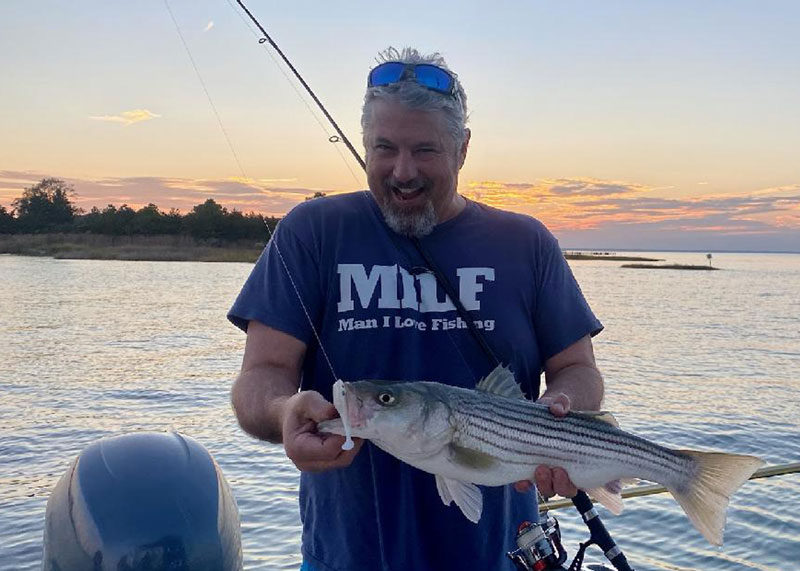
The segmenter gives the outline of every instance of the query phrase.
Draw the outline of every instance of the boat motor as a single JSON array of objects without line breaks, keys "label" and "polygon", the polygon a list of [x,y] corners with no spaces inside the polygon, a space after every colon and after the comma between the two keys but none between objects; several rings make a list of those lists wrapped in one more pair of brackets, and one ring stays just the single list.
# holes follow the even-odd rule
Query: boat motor
[{"label": "boat motor", "polygon": [[141,432],[103,439],[93,443],[83,450],[58,482],[47,502],[44,541],[43,571],[242,571],[241,538],[237,506],[222,472],[208,451],[192,438],[176,433],[149,433]]}]

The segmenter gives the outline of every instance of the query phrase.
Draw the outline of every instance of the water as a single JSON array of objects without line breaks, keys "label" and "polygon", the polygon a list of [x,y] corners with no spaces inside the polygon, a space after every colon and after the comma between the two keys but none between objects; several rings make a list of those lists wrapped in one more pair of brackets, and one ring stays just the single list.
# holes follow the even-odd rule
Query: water
[{"label": "water", "polygon": [[[79,451],[99,437],[141,430],[179,430],[197,439],[214,455],[232,487],[239,505],[246,570],[296,569],[299,565],[298,473],[277,446],[253,440],[238,430],[229,405],[229,388],[240,364],[244,335],[224,321],[224,315],[250,269],[250,264],[78,261],[0,256],[0,525],[0,569],[25,571],[39,569],[45,504],[51,489]],[[607,329],[595,339],[596,355],[607,382],[606,408],[613,411],[623,427],[670,446],[719,449],[758,454],[771,464],[800,461],[800,294],[800,255],[715,254],[712,262],[724,272],[621,269],[616,261],[579,261],[571,263],[587,297]],[[712,547],[693,529],[673,499],[664,495],[627,500],[624,514],[603,518],[637,570],[800,569],[800,474],[748,482],[732,499],[723,549]],[[571,555],[586,533],[573,510],[557,512]],[[703,254],[655,254],[677,263],[706,263]]]}]

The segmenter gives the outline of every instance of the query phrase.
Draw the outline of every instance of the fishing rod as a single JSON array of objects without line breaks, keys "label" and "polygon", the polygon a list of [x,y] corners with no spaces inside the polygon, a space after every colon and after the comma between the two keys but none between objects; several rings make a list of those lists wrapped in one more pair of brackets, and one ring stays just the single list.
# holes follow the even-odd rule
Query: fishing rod
[{"label": "fishing rod", "polygon": [[[800,462],[796,462],[763,467],[757,470],[748,480],[752,480],[796,473],[800,473]],[[638,485],[622,491],[621,495],[623,499],[628,498],[641,497],[668,492],[666,487],[655,484],[650,485]],[[563,498],[561,499],[548,501],[540,504],[539,508],[541,512],[549,510],[561,509],[573,505],[570,499]]]},{"label": "fishing rod", "polygon": [[261,44],[268,42],[283,60],[320,109],[336,131],[338,135],[338,139],[334,136],[328,139],[331,142],[337,142],[341,139],[353,155],[361,167],[366,171],[366,165],[364,160],[356,150],[350,141],[319,99],[314,92],[280,48],[241,0],[236,0],[240,6],[247,15],[258,28],[264,36],[257,41]]},{"label": "fishing rod", "polygon": [[[551,516],[547,516],[542,524],[533,525],[526,522],[521,526],[517,536],[518,549],[507,555],[521,571],[543,571],[547,569],[564,569],[562,565],[566,559],[566,551],[561,547],[557,521]],[[588,495],[580,490],[577,495],[571,500],[583,518],[590,531],[590,539],[582,544],[568,571],[580,571],[583,560],[583,554],[589,545],[596,544],[602,549],[605,556],[618,571],[635,571],[629,565],[624,555],[609,534],[597,513]],[[364,171],[366,171],[366,164],[342,130],[307,83],[277,44],[241,0],[235,0],[264,36],[257,41],[261,44],[268,42],[279,55],[326,117]],[[412,241],[415,248],[425,261],[428,266],[427,270],[432,273],[448,294],[465,322],[470,325],[469,329],[489,361],[495,364],[499,362],[483,336],[478,330],[446,277],[439,269],[416,236]],[[543,550],[545,557],[538,557],[539,549]],[[335,137],[330,137],[330,142],[339,142]],[[525,533],[524,529],[531,531],[533,536]],[[330,359],[328,363],[334,373]]]}]

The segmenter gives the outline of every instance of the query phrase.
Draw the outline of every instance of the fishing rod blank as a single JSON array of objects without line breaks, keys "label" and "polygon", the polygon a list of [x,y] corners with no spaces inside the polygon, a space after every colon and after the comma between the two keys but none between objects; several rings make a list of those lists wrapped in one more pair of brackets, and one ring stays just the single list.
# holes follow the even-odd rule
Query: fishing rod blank
[{"label": "fishing rod blank", "polygon": [[[259,39],[259,43],[269,42],[275,50],[309,94],[336,131],[339,137],[344,143],[353,155],[361,167],[366,171],[366,166],[365,162],[339,126],[307,83],[276,43],[266,31],[260,23],[244,4],[241,0],[236,1],[265,37]],[[329,139],[333,142],[333,138]]]},{"label": "fishing rod blank", "polygon": [[[800,473],[800,462],[762,467],[758,470],[748,479],[752,480],[796,473]],[[622,491],[621,495],[624,499],[629,498],[640,497],[668,492],[664,486],[653,484],[651,485],[638,485]],[[539,504],[540,511],[560,509],[571,505],[571,500],[565,498],[561,498],[556,500],[552,500]]]}]

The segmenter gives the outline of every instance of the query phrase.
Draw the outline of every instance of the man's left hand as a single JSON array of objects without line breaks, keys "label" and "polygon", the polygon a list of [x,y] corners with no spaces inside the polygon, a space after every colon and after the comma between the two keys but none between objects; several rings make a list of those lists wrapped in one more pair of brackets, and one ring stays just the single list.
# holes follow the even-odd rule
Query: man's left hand
[{"label": "man's left hand", "polygon": [[[578,489],[572,482],[564,469],[541,465],[536,468],[534,475],[534,481],[528,480],[520,480],[513,485],[518,492],[526,492],[531,489],[534,482],[542,496],[547,499],[555,495],[571,498],[577,494]],[[560,418],[566,416],[570,409],[570,397],[564,393],[555,394],[541,397],[537,402],[548,405],[551,413],[555,416]]]}]

